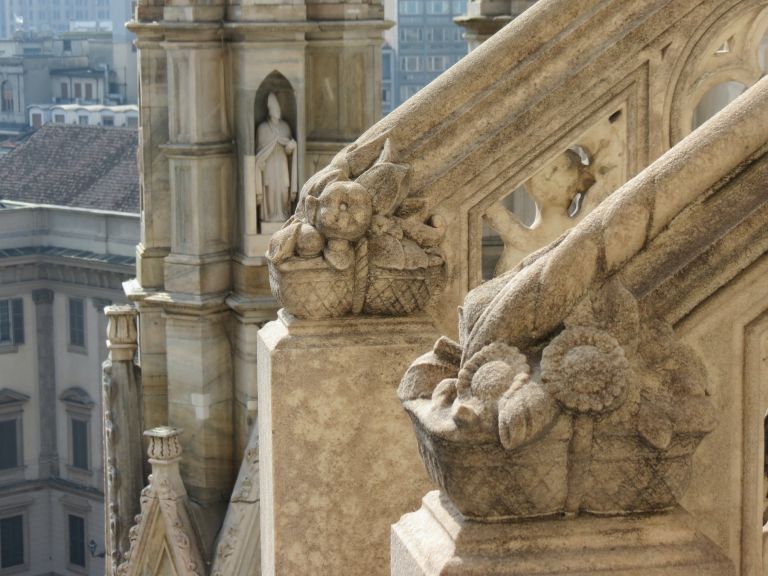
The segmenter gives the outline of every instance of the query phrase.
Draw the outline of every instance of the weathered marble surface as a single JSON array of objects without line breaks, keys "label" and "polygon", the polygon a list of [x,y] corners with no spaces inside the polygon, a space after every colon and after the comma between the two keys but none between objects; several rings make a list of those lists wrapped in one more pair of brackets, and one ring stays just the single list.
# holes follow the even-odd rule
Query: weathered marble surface
[{"label": "weathered marble surface", "polygon": [[[763,268],[768,239],[768,196],[764,193],[768,161],[768,81],[764,80],[603,202],[582,223],[508,273],[470,292],[460,312],[458,344],[444,337],[412,365],[400,384],[399,395],[414,424],[422,457],[431,476],[463,519],[496,523],[496,530],[484,528],[488,536],[502,534],[524,518],[585,514],[631,516],[653,512],[663,518],[682,500],[693,477],[698,488],[689,499],[701,525],[718,544],[706,544],[718,557],[699,558],[702,565],[658,566],[653,574],[728,573],[722,563],[728,557],[738,574],[751,575],[760,567],[764,489],[759,455],[765,396],[754,381],[766,372],[757,359],[765,338],[766,293],[755,292],[754,280]],[[456,547],[456,557],[434,567],[420,561],[419,544],[435,554],[429,535],[405,529],[429,522],[424,514],[404,517],[395,529],[398,558],[407,574],[449,574],[452,562],[460,573],[472,574],[473,550]],[[695,449],[723,418],[732,437],[741,437],[745,448],[725,447],[723,436],[694,462]],[[486,568],[500,574],[521,555],[497,555]],[[688,338],[707,354],[699,355],[676,334],[670,323],[683,321]],[[555,573],[568,570],[574,560],[566,555],[544,564]],[[612,570],[623,570],[630,554],[605,561]],[[749,470],[742,478],[728,481],[717,470]],[[723,328],[736,342],[721,353]],[[738,371],[726,383],[722,375],[731,365]],[[716,450],[733,455],[728,469]],[[432,537],[444,538],[444,531],[432,525]],[[743,414],[730,406],[742,398]],[[725,536],[740,533],[740,546]],[[710,298],[721,301],[719,310],[708,305]],[[725,289],[732,297],[726,303],[719,294]],[[631,562],[629,573],[645,573]],[[540,573],[535,565],[518,573]],[[731,507],[713,505],[724,498]],[[741,524],[733,514],[741,509]],[[695,308],[709,307],[704,315]]]},{"label": "weathered marble surface", "polygon": [[735,572],[729,559],[709,540],[695,531],[695,522],[685,511],[678,509],[660,516],[539,520],[512,524],[487,524],[467,521],[438,490],[427,494],[419,511],[405,515],[392,529],[392,576],[591,576],[595,574],[609,574],[613,576],[732,576]]},{"label": "weathered marble surface", "polygon": [[397,403],[395,384],[407,365],[436,335],[430,323],[425,318],[300,321],[281,312],[279,319],[266,325],[259,333],[259,467],[261,502],[262,575],[344,574],[388,575],[388,530],[404,511],[415,509],[421,497],[431,486],[421,465],[409,422]]}]

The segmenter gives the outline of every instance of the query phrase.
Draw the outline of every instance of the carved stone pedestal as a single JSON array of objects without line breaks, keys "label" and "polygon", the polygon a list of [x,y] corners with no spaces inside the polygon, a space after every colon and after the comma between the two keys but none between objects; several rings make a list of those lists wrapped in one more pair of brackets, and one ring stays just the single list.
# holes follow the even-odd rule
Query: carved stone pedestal
[{"label": "carved stone pedestal", "polygon": [[278,320],[267,324],[258,335],[258,410],[261,507],[262,575],[389,575],[388,529],[405,511],[416,510],[424,493],[431,488],[419,456],[410,421],[400,408],[396,392],[397,384],[407,365],[431,345],[436,333],[426,318],[346,318],[342,320],[298,320],[281,310]]},{"label": "carved stone pedestal", "polygon": [[691,517],[682,508],[669,513],[642,516],[608,517],[581,516],[573,519],[556,518],[508,523],[481,523],[466,520],[438,490],[425,495],[421,510],[405,515],[391,528],[391,576],[481,576],[584,576],[598,574],[617,576],[726,576],[735,574],[732,564],[715,544],[694,529]]}]

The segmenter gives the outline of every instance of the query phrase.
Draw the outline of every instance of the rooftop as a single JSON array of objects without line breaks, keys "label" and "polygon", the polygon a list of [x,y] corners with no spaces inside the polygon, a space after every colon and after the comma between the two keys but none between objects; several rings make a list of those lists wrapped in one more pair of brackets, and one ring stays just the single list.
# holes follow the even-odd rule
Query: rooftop
[{"label": "rooftop", "polygon": [[0,199],[51,205],[132,213],[139,212],[139,182],[137,162],[138,132],[132,129],[74,125],[46,124],[15,149],[0,158]]}]

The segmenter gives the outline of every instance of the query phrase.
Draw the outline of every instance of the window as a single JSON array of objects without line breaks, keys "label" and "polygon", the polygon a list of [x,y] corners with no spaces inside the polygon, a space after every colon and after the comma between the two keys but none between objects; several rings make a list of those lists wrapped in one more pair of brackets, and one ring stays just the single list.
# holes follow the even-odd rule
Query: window
[{"label": "window", "polygon": [[61,98],[64,99],[68,99],[69,97],[68,88],[68,84],[64,82],[60,83]]},{"label": "window", "polygon": [[23,479],[23,467],[22,420],[23,404],[28,400],[29,396],[4,387],[0,392],[0,469],[3,481],[13,481]]},{"label": "window", "polygon": [[417,15],[422,13],[422,2],[418,0],[402,0],[399,5],[400,10],[400,14],[407,15]]},{"label": "window", "polygon": [[[85,316],[84,301],[79,298],[69,298],[69,344],[74,347],[85,348]],[[87,117],[80,116],[80,124],[87,124]],[[86,121],[82,122],[83,117]]]},{"label": "window", "polygon": [[74,84],[74,98],[77,99],[82,98],[82,84],[78,82]]},{"label": "window", "polygon": [[400,32],[400,40],[403,42],[420,42],[422,39],[422,28],[401,27]]},{"label": "window", "polygon": [[63,51],[68,52],[72,51],[72,43],[71,39],[64,39],[63,42]]},{"label": "window", "polygon": [[89,116],[81,115],[79,116],[78,117],[78,124],[81,125],[87,125],[89,124],[88,117]]},{"label": "window", "polygon": [[0,519],[0,569],[4,569],[23,565],[25,561],[24,515],[20,514]]},{"label": "window", "polygon": [[88,100],[92,100],[93,98],[93,85],[90,83],[86,83],[85,86],[85,99]]},{"label": "window", "polygon": [[114,117],[106,115],[102,117],[102,125],[105,126],[114,126]]},{"label": "window", "polygon": [[69,549],[68,560],[70,565],[85,568],[86,564],[85,518],[72,514],[68,514],[68,533]]},{"label": "window", "polygon": [[2,99],[1,108],[2,112],[14,112],[14,102],[13,87],[10,81],[5,80],[2,84],[0,90],[2,94]]},{"label": "window", "polygon": [[86,390],[79,387],[65,389],[60,396],[60,400],[64,403],[69,423],[69,463],[68,470],[72,473],[69,480],[78,481],[87,480],[87,476],[91,473],[90,467],[91,463],[90,452],[90,420],[94,402]]},{"label": "window", "polygon": [[54,115],[54,122],[60,124],[64,124],[65,122],[65,116],[62,114],[58,114]]},{"label": "window", "polygon": [[446,70],[449,66],[449,56],[429,56],[427,59],[427,67],[429,71],[442,71]]},{"label": "window", "polygon": [[129,128],[134,128],[134,129],[138,128],[138,118],[136,117],[130,116],[126,118],[126,126]]},{"label": "window", "polygon": [[400,67],[401,71],[410,72],[416,72],[421,70],[421,62],[419,56],[404,56],[400,58]]},{"label": "window", "polygon": [[400,97],[401,103],[417,93],[423,86],[417,85],[400,85]]},{"label": "window", "polygon": [[446,0],[429,0],[427,3],[427,14],[436,14],[440,15],[449,13],[449,2]]},{"label": "window", "polygon": [[453,9],[453,13],[459,15],[463,14],[466,10],[466,0],[453,0],[452,3]]},{"label": "window", "polygon": [[18,432],[18,421],[15,417],[14,419],[0,420],[0,470],[12,469],[19,467]]},{"label": "window", "polygon": [[389,88],[382,88],[382,103],[386,106],[391,105],[391,89]]},{"label": "window", "polygon": [[42,125],[42,114],[38,113],[32,113],[32,127],[35,128],[40,128]]},{"label": "window", "polygon": [[88,435],[88,421],[73,417],[70,419],[71,425],[72,451],[71,458],[72,466],[84,470],[89,470]]},{"label": "window", "polygon": [[21,298],[0,300],[0,347],[23,344],[25,339],[24,334],[24,324],[23,301]]},{"label": "window", "polygon": [[393,58],[391,53],[382,53],[382,80],[392,80],[392,58]]}]

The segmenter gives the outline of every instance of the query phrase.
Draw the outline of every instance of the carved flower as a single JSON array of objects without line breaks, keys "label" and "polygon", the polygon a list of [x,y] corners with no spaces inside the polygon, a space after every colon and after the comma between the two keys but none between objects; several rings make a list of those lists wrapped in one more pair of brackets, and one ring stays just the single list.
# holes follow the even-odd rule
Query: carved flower
[{"label": "carved flower", "polygon": [[457,388],[460,394],[464,394],[471,389],[471,395],[484,401],[497,400],[511,386],[518,375],[526,376],[531,372],[525,357],[517,348],[501,343],[493,343],[486,346],[470,358],[461,369],[458,379]]},{"label": "carved flower", "polygon": [[576,327],[565,330],[552,341],[544,350],[541,363],[542,373],[542,383],[545,389],[568,410],[581,413],[604,413],[618,408],[624,400],[627,383],[629,366],[623,350],[617,341],[607,333],[592,328]]},{"label": "carved flower", "polygon": [[370,223],[372,215],[372,206],[371,197],[364,187],[353,182],[341,181],[330,184],[317,199],[310,197],[306,198],[307,206],[311,213],[314,212],[313,224],[326,238],[356,241],[364,235]]}]

